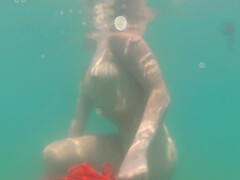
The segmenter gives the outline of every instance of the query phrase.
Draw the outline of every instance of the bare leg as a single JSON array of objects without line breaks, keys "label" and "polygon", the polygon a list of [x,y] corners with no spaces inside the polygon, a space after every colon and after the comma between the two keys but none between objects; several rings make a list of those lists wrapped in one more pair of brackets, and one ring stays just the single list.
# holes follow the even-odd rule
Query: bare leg
[{"label": "bare leg", "polygon": [[[92,167],[98,171],[100,171],[101,165],[104,162],[109,162],[112,164],[115,171],[114,174],[117,175],[119,168],[124,157],[122,146],[120,139],[118,135],[103,135],[101,136],[85,136],[77,138],[69,138],[62,140],[54,142],[47,146],[44,151],[44,159],[46,170],[48,177],[61,177],[66,175],[68,168],[72,165],[81,163],[85,161],[89,163]],[[149,169],[149,180],[169,180],[175,169],[176,160],[177,160],[176,154],[176,150],[173,142],[169,135],[169,134],[165,125],[163,125],[155,136],[151,145],[148,152],[147,157]]]},{"label": "bare leg", "polygon": [[116,174],[119,167],[123,158],[123,153],[121,144],[120,139],[118,135],[92,136],[85,136],[77,138],[69,138],[62,140],[54,142],[47,146],[44,151],[44,161],[46,169],[47,176],[52,178],[55,177],[60,177],[65,176],[69,167],[75,164],[81,163],[85,161],[89,163],[94,169],[100,172],[101,164],[105,162],[108,162],[112,164],[115,171],[114,174]]}]

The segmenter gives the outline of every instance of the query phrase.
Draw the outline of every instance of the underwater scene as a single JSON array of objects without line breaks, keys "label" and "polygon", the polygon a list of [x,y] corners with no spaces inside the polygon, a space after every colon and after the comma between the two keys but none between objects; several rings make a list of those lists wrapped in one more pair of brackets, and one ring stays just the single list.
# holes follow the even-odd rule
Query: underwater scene
[{"label": "underwater scene", "polygon": [[239,180],[240,158],[240,104],[240,0],[0,0],[0,180],[17,180],[51,180],[65,177],[69,167],[87,161],[97,172],[101,172],[101,163],[111,162],[116,180]]}]

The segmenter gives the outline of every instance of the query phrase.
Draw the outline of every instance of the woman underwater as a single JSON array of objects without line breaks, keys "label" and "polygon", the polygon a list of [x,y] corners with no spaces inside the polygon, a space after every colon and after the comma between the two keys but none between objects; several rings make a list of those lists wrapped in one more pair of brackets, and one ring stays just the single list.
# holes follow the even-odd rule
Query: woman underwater
[{"label": "woman underwater", "polygon": [[[153,17],[150,11],[146,6],[145,0],[86,0],[85,3],[88,16],[95,31],[87,35],[88,37],[95,40],[97,44],[95,55],[84,76],[80,84],[79,96],[77,101],[76,114],[71,124],[68,138],[54,142],[47,146],[44,150],[44,160],[47,176],[51,178],[65,176],[69,167],[86,161],[95,169],[99,172],[102,162],[109,162],[113,165],[115,176],[119,180],[166,180],[170,179],[175,167],[176,161],[176,152],[174,144],[169,135],[167,128],[163,122],[163,118],[169,103],[169,96],[156,59],[142,36],[146,25]],[[90,112],[94,106],[101,109],[103,115],[117,126],[119,130],[119,134],[93,135],[82,135]]]}]

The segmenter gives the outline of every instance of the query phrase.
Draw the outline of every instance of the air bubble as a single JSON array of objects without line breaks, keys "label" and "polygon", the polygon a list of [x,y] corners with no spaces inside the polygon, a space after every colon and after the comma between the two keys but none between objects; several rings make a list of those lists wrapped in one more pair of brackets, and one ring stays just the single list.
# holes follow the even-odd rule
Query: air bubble
[{"label": "air bubble", "polygon": [[71,9],[68,10],[70,14],[71,13],[74,11]]},{"label": "air bubble", "polygon": [[97,115],[101,115],[102,114],[102,110],[100,108],[96,108],[96,111],[95,111]]},{"label": "air bubble", "polygon": [[45,59],[46,58],[45,54],[42,54],[41,57],[41,59]]},{"label": "air bubble", "polygon": [[84,20],[82,23],[82,26],[86,26],[86,22]]},{"label": "air bubble", "polygon": [[60,12],[60,15],[63,15],[64,13],[64,11],[62,9]]},{"label": "air bubble", "polygon": [[26,0],[21,0],[22,3],[26,3],[28,1]]},{"label": "air bubble", "polygon": [[124,30],[127,26],[127,21],[125,17],[123,16],[119,16],[115,18],[114,23],[115,28],[120,31]]},{"label": "air bubble", "polygon": [[78,13],[81,14],[83,12],[80,10],[78,10]]},{"label": "air bubble", "polygon": [[202,69],[206,68],[206,64],[204,62],[200,62],[199,64],[199,68]]},{"label": "air bubble", "polygon": [[19,3],[19,0],[14,0],[14,3]]}]

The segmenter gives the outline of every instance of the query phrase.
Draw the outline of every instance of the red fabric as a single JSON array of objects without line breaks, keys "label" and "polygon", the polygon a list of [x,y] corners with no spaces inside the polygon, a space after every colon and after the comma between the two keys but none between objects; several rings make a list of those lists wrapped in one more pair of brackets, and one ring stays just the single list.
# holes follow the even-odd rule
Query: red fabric
[{"label": "red fabric", "polygon": [[103,163],[102,165],[102,169],[101,171],[102,175],[98,174],[89,164],[85,162],[85,163],[79,165],[75,165],[70,168],[69,168],[67,176],[63,178],[47,179],[44,180],[116,180],[113,175],[113,169],[110,163]]}]

